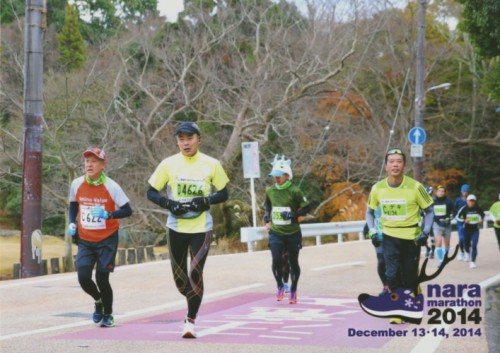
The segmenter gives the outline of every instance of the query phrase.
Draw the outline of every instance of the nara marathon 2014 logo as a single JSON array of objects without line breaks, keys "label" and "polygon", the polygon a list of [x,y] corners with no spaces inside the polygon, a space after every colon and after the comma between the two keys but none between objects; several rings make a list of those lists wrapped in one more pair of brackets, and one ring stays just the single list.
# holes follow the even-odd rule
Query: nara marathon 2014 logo
[{"label": "nara marathon 2014 logo", "polygon": [[431,275],[426,274],[428,258],[424,259],[418,278],[418,289],[404,288],[397,288],[375,296],[363,293],[358,296],[358,302],[363,311],[372,316],[380,318],[398,319],[397,323],[406,323],[421,324],[424,314],[424,303],[428,309],[429,324],[452,324],[458,319],[463,324],[470,322],[477,324],[481,321],[480,311],[481,303],[481,287],[477,284],[461,284],[457,285],[449,284],[442,285],[430,283],[427,287],[427,303],[424,302],[425,298],[420,286],[421,283],[434,279],[442,272],[446,265],[456,257],[459,248],[458,244],[451,256],[447,253],[437,271]]}]

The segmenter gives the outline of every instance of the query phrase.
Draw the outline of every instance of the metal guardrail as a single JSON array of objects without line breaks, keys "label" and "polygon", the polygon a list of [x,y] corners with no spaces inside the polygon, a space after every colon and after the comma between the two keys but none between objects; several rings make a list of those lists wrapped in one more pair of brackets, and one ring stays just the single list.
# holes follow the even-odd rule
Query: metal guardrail
[{"label": "metal guardrail", "polygon": [[[358,233],[358,240],[364,240],[363,229],[366,222],[364,221],[337,222],[319,223],[308,223],[300,225],[303,237],[315,237],[317,246],[321,245],[321,237],[328,235],[338,235],[338,243],[342,243],[344,235],[351,233]],[[247,243],[248,253],[253,251],[255,242],[267,238],[267,232],[265,227],[242,227],[240,230],[240,240]],[[485,212],[485,222],[483,222],[483,229],[488,228],[489,212]],[[451,221],[451,225],[456,225],[456,218]]]},{"label": "metal guardrail", "polygon": [[[362,231],[366,221],[352,221],[350,222],[340,222],[318,223],[309,223],[300,225],[303,237],[316,237],[316,245],[321,245],[321,237],[328,235],[337,235],[339,243],[343,242],[343,236],[348,233],[359,233],[359,241],[364,239]],[[240,230],[240,236],[241,242],[246,242],[248,247],[248,252],[253,252],[254,242],[261,240],[267,237],[267,232],[265,227],[242,227]]]}]

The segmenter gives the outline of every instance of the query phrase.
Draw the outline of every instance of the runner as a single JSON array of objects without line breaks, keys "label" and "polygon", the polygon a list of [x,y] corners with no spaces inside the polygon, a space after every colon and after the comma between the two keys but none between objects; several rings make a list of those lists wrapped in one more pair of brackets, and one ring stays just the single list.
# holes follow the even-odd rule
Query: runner
[{"label": "runner", "polygon": [[[76,261],[78,278],[81,288],[95,300],[95,310],[93,316],[93,321],[103,327],[114,327],[115,323],[113,316],[113,292],[109,279],[110,273],[114,271],[118,240],[119,219],[129,217],[132,213],[129,200],[119,185],[103,172],[108,163],[106,155],[100,148],[90,148],[83,152],[85,175],[73,180],[70,190],[69,201],[69,226],[67,231],[68,235],[75,237],[78,244],[78,251]],[[96,264],[96,281],[92,281],[92,271]]]},{"label": "runner", "polygon": [[[491,207],[489,211],[490,219],[494,222],[493,224],[498,244],[499,244],[499,251],[500,249],[500,201],[497,200]],[[498,197],[500,199],[500,193]]]},{"label": "runner", "polygon": [[310,208],[307,199],[300,188],[292,183],[293,176],[291,168],[291,160],[285,160],[284,154],[279,161],[277,154],[272,164],[273,168],[269,176],[275,177],[275,184],[266,190],[266,197],[264,205],[265,211],[264,220],[266,224],[266,228],[269,233],[269,245],[272,256],[272,271],[277,283],[277,289],[276,300],[280,301],[283,300],[285,291],[283,280],[283,251],[287,249],[290,269],[291,284],[289,298],[289,304],[296,304],[298,299],[297,290],[298,281],[300,276],[300,268],[298,259],[300,250],[302,246],[302,237],[298,217],[306,215]]},{"label": "runner", "polygon": [[[418,278],[420,251],[420,246],[425,246],[431,229],[433,217],[432,206],[433,201],[423,185],[404,174],[406,163],[406,157],[401,149],[393,148],[388,151],[385,157],[385,167],[388,177],[378,182],[372,187],[368,201],[366,217],[371,234],[376,234],[374,216],[375,211],[380,205],[381,209],[381,220],[383,234],[382,243],[386,270],[387,292],[379,296],[373,296],[363,293],[357,298],[363,310],[373,316],[389,318],[398,318],[404,321],[419,323],[423,316],[423,298],[418,285]],[[398,307],[397,315],[395,306],[401,303],[390,299],[395,297],[408,300],[415,304],[412,308]],[[419,225],[421,209],[425,216],[423,231]]]},{"label": "runner", "polygon": [[[211,205],[221,203],[228,199],[227,185],[229,180],[219,161],[199,151],[199,146],[201,142],[201,131],[197,124],[192,122],[183,122],[177,125],[174,133],[180,152],[163,160],[148,180],[150,186],[147,192],[148,199],[161,207],[169,210],[169,215],[167,219],[167,237],[172,270],[177,289],[187,300],[188,311],[184,321],[183,338],[196,338],[195,321],[202,301],[204,289],[203,278],[204,265],[208,254],[213,232],[213,220],[209,210]],[[188,250],[191,260],[189,272],[187,266]],[[166,187],[167,197],[159,193]],[[213,193],[212,187],[218,190]]]},{"label": "runner", "polygon": [[[429,236],[430,244],[432,245],[428,246],[427,244],[425,245],[426,249],[426,258],[434,259],[432,258],[434,258],[435,248],[436,248],[435,243],[435,238],[432,226],[431,229]],[[434,191],[434,190],[432,186],[428,186],[427,188],[426,186],[426,190],[431,197],[431,199]],[[425,217],[425,215],[423,211],[422,213],[422,221],[424,221]],[[424,225],[420,226],[424,228]]]},{"label": "runner", "polygon": [[444,186],[438,185],[436,189],[436,196],[434,199],[434,204],[433,208],[434,214],[433,231],[436,244],[436,253],[438,260],[438,267],[442,266],[443,259],[449,251],[451,232],[451,220],[453,217],[453,210],[454,206],[452,201],[446,197],[446,190]]},{"label": "runner", "polygon": [[[455,200],[454,209],[454,214],[457,215],[459,210],[466,205],[466,199],[470,192],[470,186],[466,184],[461,186],[461,196]],[[457,221],[457,230],[459,241],[460,253],[458,257],[458,261],[466,261],[468,260],[465,255],[464,233],[463,228],[463,223]]]},{"label": "runner", "polygon": [[459,210],[457,217],[457,221],[463,224],[465,255],[465,261],[470,261],[470,268],[474,270],[477,266],[476,263],[477,253],[478,255],[477,247],[479,239],[479,229],[481,224],[483,224],[484,212],[482,208],[478,206],[476,196],[472,194],[467,196],[467,204]]}]

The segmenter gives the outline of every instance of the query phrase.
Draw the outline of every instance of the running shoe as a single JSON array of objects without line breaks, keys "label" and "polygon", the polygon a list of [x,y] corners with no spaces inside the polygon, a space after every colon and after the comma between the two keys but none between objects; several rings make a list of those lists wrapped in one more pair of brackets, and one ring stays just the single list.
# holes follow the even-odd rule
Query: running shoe
[{"label": "running shoe", "polygon": [[457,258],[458,261],[463,261],[464,259],[464,253],[462,252],[460,252],[458,256],[458,260]]},{"label": "running shoe", "polygon": [[100,323],[103,318],[103,304],[101,299],[99,299],[99,300],[95,302],[95,310],[93,314],[93,320],[96,324]]},{"label": "running shoe", "polygon": [[291,291],[290,294],[289,299],[289,303],[292,304],[296,304],[298,299],[298,296],[296,291]]},{"label": "running shoe", "polygon": [[195,330],[194,320],[186,318],[184,324],[182,338],[196,338],[197,336]]},{"label": "running shoe", "polygon": [[100,324],[101,327],[113,327],[115,326],[115,322],[113,316],[110,314],[105,314],[104,313],[103,318]]},{"label": "running shoe", "polygon": [[284,287],[285,293],[289,293],[290,291],[290,289],[288,283],[284,283]]},{"label": "running shoe", "polygon": [[398,318],[411,323],[420,324],[423,317],[424,295],[422,294],[415,295],[411,289],[398,288],[395,290],[390,291],[390,293],[379,296],[372,296],[365,293],[358,295],[358,300],[361,307],[366,313],[372,316],[383,318]]},{"label": "running shoe", "polygon": [[285,287],[278,287],[276,296],[276,300],[279,301],[283,300],[285,291],[284,288]]},{"label": "running shoe", "polygon": [[477,268],[477,264],[476,266],[475,262],[471,261],[470,264],[470,268],[473,269]]},{"label": "running shoe", "polygon": [[468,253],[464,253],[463,261],[468,262],[470,261],[470,257]]}]

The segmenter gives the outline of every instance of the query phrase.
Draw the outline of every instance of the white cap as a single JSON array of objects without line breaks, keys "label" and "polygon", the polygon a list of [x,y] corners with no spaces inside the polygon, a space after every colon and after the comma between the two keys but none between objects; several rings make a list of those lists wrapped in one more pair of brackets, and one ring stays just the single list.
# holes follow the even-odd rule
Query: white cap
[{"label": "white cap", "polygon": [[290,179],[294,178],[293,177],[293,176],[291,168],[291,160],[285,160],[285,156],[283,154],[281,159],[279,161],[278,159],[278,155],[275,155],[274,161],[271,163],[273,167],[271,172],[268,176],[274,176],[274,177],[283,175],[284,174],[288,174]]},{"label": "white cap", "polygon": [[467,196],[467,201],[473,200],[476,201],[477,199],[475,195],[473,194],[471,194]]}]

